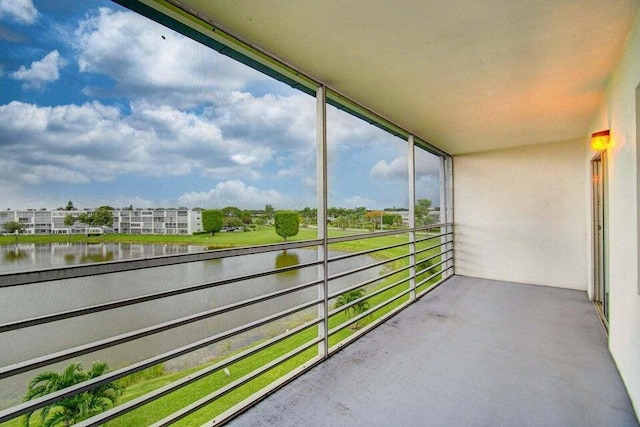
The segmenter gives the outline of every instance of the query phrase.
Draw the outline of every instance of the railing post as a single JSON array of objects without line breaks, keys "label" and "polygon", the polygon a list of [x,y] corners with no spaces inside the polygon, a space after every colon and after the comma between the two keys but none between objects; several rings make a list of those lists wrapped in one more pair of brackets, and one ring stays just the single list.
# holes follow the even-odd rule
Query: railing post
[{"label": "railing post", "polygon": [[318,274],[323,280],[322,284],[318,289],[318,298],[324,300],[318,310],[318,317],[322,317],[323,321],[319,324],[318,333],[323,339],[318,345],[318,354],[327,359],[329,346],[328,339],[328,314],[329,310],[328,305],[328,244],[327,221],[327,201],[328,197],[327,180],[327,156],[326,123],[326,86],[318,86],[316,93],[316,104],[317,108],[316,117],[317,141],[317,226],[318,234],[317,238],[324,241],[318,249],[318,255],[323,261],[318,270]]},{"label": "railing post", "polygon": [[409,204],[409,258],[410,268],[409,273],[410,299],[413,300],[416,298],[416,257],[415,253],[416,249],[415,240],[415,161],[415,143],[413,134],[408,136],[408,180],[409,186],[408,190]]},{"label": "railing post", "polygon": [[[440,158],[440,186],[441,194],[440,198],[441,202],[440,223],[453,223],[454,219],[453,214],[453,187],[452,158],[449,156]],[[444,227],[444,232],[453,233],[444,237],[447,244],[442,246],[442,251],[447,252],[445,256],[448,261],[442,265],[442,270],[446,270],[442,277],[445,278],[455,274],[454,257],[454,225],[448,225]]]}]

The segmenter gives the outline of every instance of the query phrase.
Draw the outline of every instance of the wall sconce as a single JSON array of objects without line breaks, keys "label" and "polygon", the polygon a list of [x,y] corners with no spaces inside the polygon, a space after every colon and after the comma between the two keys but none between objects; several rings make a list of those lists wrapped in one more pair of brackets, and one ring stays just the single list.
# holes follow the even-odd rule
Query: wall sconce
[{"label": "wall sconce", "polygon": [[593,133],[591,136],[591,146],[592,150],[597,151],[602,151],[608,148],[610,143],[610,130],[604,130],[599,132]]}]

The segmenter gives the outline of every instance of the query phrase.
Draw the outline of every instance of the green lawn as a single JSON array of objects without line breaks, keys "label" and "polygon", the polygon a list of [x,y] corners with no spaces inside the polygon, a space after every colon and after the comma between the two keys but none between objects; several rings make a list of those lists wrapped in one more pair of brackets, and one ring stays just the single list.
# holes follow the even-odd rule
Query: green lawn
[{"label": "green lawn", "polygon": [[[318,332],[317,327],[312,327],[251,356],[236,362],[229,367],[232,376],[228,377],[220,370],[209,376],[133,411],[107,424],[113,426],[148,425],[222,387],[316,337]],[[221,413],[318,355],[314,345],[302,353],[261,375],[233,391],[217,399],[211,404],[180,421],[179,425],[199,425]],[[218,247],[242,246],[272,243],[282,241],[270,227],[262,230],[240,233],[220,233],[213,237],[205,235],[191,236],[170,236],[171,241],[166,241],[167,236],[138,236],[106,235],[103,240],[116,242],[199,244]],[[374,321],[408,300],[407,295],[379,309],[380,305],[408,287],[409,271],[403,271],[376,282],[369,287],[369,294],[398,280],[400,284],[368,299],[370,315],[358,322],[359,328]],[[127,387],[120,399],[121,404],[219,361],[218,359],[205,365],[149,379],[144,378]],[[350,252],[366,250],[407,241],[409,237],[405,234],[397,236],[383,236],[330,245],[330,250]],[[376,258],[386,259],[409,253],[407,246],[377,251],[372,255]],[[334,346],[357,331],[349,327],[345,327],[330,337],[330,345]],[[330,329],[350,319],[345,311],[340,311],[329,318]],[[316,238],[316,229],[301,229],[297,237],[288,240],[303,240]],[[390,263],[385,266],[389,271],[408,265],[407,257]],[[418,255],[418,261],[438,253],[440,249],[433,249]],[[433,246],[439,239],[416,244],[418,249]],[[420,292],[440,279],[440,274],[419,288]],[[21,418],[2,424],[13,427],[21,426]],[[229,357],[258,343],[253,343],[247,347],[237,350],[223,357]],[[348,233],[332,229],[331,235],[343,235]],[[427,277],[431,273],[421,274],[418,280]],[[27,241],[27,236],[22,236],[21,241]],[[431,263],[440,261],[438,256]],[[83,238],[77,242],[84,242],[87,238]],[[51,243],[40,239],[40,243]],[[439,271],[438,267],[433,272]]]}]

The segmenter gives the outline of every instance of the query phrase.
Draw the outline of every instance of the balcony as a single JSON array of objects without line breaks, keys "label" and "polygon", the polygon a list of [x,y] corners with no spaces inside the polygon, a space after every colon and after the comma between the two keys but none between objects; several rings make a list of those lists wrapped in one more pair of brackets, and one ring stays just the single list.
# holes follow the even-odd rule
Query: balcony
[{"label": "balcony", "polygon": [[[452,224],[428,230],[420,229],[409,233],[392,231],[328,238],[328,248],[348,242],[384,241],[393,243],[354,253],[329,252],[327,262],[322,262],[322,240],[121,261],[0,275],[0,292],[7,307],[20,305],[11,301],[36,290],[42,296],[25,312],[8,309],[0,329],[0,341],[21,348],[40,334],[63,329],[66,335],[57,342],[29,345],[28,357],[15,350],[6,353],[0,375],[8,391],[13,379],[25,381],[37,372],[61,368],[71,361],[120,360],[110,373],[0,411],[0,419],[15,424],[17,417],[98,386],[139,375],[144,371],[162,365],[168,379],[79,425],[99,425],[108,421],[120,425],[219,423],[231,420],[233,425],[422,425],[427,421],[434,425],[638,426],[632,405],[607,347],[607,338],[593,304],[584,292],[452,275]],[[54,294],[71,294],[81,287],[90,299],[54,303],[53,310],[72,303],[72,308],[50,312]],[[245,275],[228,275],[222,262],[254,265]],[[217,280],[203,282],[188,273],[204,268]],[[339,306],[341,296],[360,288],[367,291]],[[257,257],[275,255],[276,269],[267,268]],[[151,291],[134,283],[155,281],[163,278]],[[107,286],[111,295],[98,301],[97,291]],[[243,414],[244,409],[266,396],[264,400]],[[275,289],[259,285],[274,280]],[[387,254],[382,260],[368,256]],[[163,410],[150,409],[159,404]]]},{"label": "balcony", "polygon": [[314,426],[337,425],[370,426],[414,426],[423,425],[446,426],[638,426],[637,421],[622,381],[607,349],[607,339],[593,306],[584,292],[458,276],[454,276],[413,305],[328,360],[273,394],[231,422],[230,426]]},{"label": "balcony", "polygon": [[[0,10],[12,30],[2,43],[7,53],[0,129],[2,153],[10,162],[0,179],[4,208],[33,201],[63,206],[81,181],[97,182],[95,196],[102,203],[122,202],[121,194],[146,203],[131,212],[130,234],[148,234],[158,205],[221,208],[227,194],[254,207],[299,207],[308,233],[297,241],[259,240],[224,246],[204,242],[199,253],[139,253],[139,259],[113,260],[100,251],[72,255],[62,263],[0,274],[0,424],[16,427],[23,416],[58,403],[69,403],[113,383],[128,389],[115,406],[69,418],[64,424],[121,426],[218,424],[230,421],[236,425],[637,425],[640,403],[640,82],[640,13],[636,0],[592,0],[587,8],[578,2],[505,2],[377,1],[367,8],[356,2],[204,2],[192,0],[116,0],[107,7],[98,0],[66,9],[44,3]],[[23,402],[26,386],[37,373],[108,360],[111,371]],[[206,223],[179,208],[165,225],[169,234],[189,234],[191,222]],[[328,211],[345,205],[375,215],[351,227]],[[420,200],[438,201],[437,231],[416,210]],[[610,134],[609,145],[594,152],[589,146],[589,134]],[[403,222],[384,223],[385,209],[403,209]],[[79,162],[70,146],[105,156]],[[18,250],[16,234],[15,249],[5,259],[16,264],[30,256]],[[22,223],[33,221],[33,205],[14,215]],[[54,52],[49,29],[58,32]],[[50,114],[50,109],[88,114]],[[51,16],[69,19],[53,26]],[[109,160],[117,152],[120,167]]]}]

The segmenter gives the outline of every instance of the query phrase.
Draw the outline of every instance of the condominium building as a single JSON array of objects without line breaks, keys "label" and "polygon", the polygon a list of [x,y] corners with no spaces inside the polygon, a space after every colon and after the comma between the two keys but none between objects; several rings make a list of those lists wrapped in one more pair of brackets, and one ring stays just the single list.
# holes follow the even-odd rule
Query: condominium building
[{"label": "condominium building", "polygon": [[[185,235],[203,231],[201,210],[197,210],[183,208],[175,209],[117,209],[113,210],[113,227],[105,227],[104,231],[109,233]],[[64,210],[40,210],[29,209],[25,210],[9,210],[0,212],[0,229],[5,223],[13,221],[21,223],[24,227],[23,233],[34,235],[61,234],[86,234],[91,226],[77,221],[71,226],[65,225],[65,218],[70,215],[77,219],[82,213],[89,214],[93,213],[93,209],[68,211]]]}]

